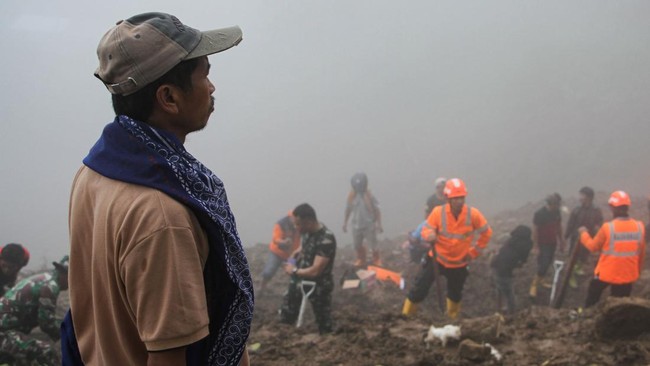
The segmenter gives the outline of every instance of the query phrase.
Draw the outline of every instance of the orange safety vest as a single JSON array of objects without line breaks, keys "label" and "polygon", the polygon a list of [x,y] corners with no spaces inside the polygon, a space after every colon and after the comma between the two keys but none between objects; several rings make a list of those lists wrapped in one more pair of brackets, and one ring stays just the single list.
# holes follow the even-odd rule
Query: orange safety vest
[{"label": "orange safety vest", "polygon": [[602,225],[596,236],[592,239],[587,231],[581,234],[581,243],[592,252],[602,252],[594,272],[595,276],[602,281],[613,284],[627,284],[636,281],[639,277],[645,252],[645,230],[641,222],[627,218],[618,218]]},{"label": "orange safety vest", "polygon": [[[293,223],[290,216],[285,216],[274,225],[273,232],[273,238],[269,245],[269,250],[279,257],[285,260],[300,246],[300,236]],[[291,235],[292,243],[291,247],[282,249],[279,244]]]},{"label": "orange safety vest", "polygon": [[477,257],[486,246],[492,234],[492,230],[484,217],[477,209],[464,205],[457,219],[452,215],[450,204],[434,207],[421,231],[421,236],[425,241],[435,233],[437,238],[432,250],[428,253],[430,257],[435,257],[440,264],[448,268],[458,268],[467,266],[469,260]]}]

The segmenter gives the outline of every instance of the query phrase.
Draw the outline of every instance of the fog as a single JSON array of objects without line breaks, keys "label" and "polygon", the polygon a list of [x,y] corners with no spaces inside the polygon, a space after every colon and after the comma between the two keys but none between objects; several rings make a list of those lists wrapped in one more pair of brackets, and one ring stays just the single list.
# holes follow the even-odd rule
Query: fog
[{"label": "fog", "polygon": [[352,242],[341,230],[350,177],[357,171],[367,172],[370,188],[380,201],[386,237],[392,238],[417,225],[423,217],[423,206],[437,176],[462,177],[469,187],[468,203],[488,215],[542,198],[551,191],[573,196],[583,184],[605,191],[621,189],[640,196],[649,194],[650,171],[647,163],[650,107],[650,1],[500,1],[478,2],[438,1],[216,1],[195,3],[172,1],[49,2],[24,0],[0,2],[0,48],[2,52],[0,103],[0,168],[2,172],[0,242],[23,242],[32,252],[31,268],[60,257],[68,250],[67,212],[70,186],[84,156],[113,117],[109,93],[94,76],[97,42],[116,21],[147,10],[173,13],[186,24],[203,30],[239,24],[245,39],[237,48],[210,57],[217,105],[206,130],[189,135],[185,147],[224,180],[244,245],[270,241],[273,223],[297,204],[308,202],[314,206],[321,221],[334,230],[340,246]]}]

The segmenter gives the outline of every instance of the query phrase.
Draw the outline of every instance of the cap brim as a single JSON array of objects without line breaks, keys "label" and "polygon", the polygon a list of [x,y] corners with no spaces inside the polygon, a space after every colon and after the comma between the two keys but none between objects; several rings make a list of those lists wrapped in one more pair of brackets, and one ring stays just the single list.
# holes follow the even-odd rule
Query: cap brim
[{"label": "cap brim", "polygon": [[201,32],[202,38],[198,44],[188,55],[185,59],[187,60],[195,58],[209,55],[227,50],[239,44],[242,40],[242,31],[237,25],[232,27],[224,28]]}]

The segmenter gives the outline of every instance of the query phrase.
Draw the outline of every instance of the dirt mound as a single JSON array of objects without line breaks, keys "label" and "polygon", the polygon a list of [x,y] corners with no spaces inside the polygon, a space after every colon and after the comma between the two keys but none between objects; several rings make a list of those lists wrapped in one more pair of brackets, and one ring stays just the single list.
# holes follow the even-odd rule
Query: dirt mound
[{"label": "dirt mound", "polygon": [[650,300],[635,298],[608,298],[601,313],[598,317],[596,324],[596,332],[598,336],[604,340],[611,339],[625,339],[634,338],[646,332],[650,332]]},{"label": "dirt mound", "polygon": [[[252,331],[249,341],[252,365],[477,365],[459,354],[459,343],[467,338],[481,345],[488,340],[501,357],[501,361],[491,355],[479,364],[510,365],[645,365],[650,364],[650,334],[644,334],[624,340],[599,338],[596,332],[596,321],[604,313],[605,303],[586,310],[578,309],[584,302],[590,275],[579,277],[579,288],[567,290],[563,309],[548,308],[550,289],[540,287],[537,300],[531,301],[526,295],[536,268],[536,258],[532,255],[524,267],[516,271],[514,288],[519,312],[496,323],[497,302],[488,263],[509,231],[520,223],[529,224],[534,210],[541,206],[541,202],[488,218],[495,232],[493,239],[484,255],[471,264],[469,277],[465,286],[461,319],[454,324],[461,325],[462,339],[449,341],[445,347],[438,343],[425,344],[424,339],[431,325],[440,327],[451,323],[438,308],[434,290],[420,306],[418,314],[408,319],[400,315],[405,296],[419,267],[409,262],[408,253],[401,247],[407,236],[381,241],[380,246],[385,267],[401,273],[406,282],[405,290],[390,282],[380,282],[369,288],[343,290],[339,284],[333,294],[333,315],[336,331],[332,334],[319,337],[310,306],[305,317],[305,326],[298,328],[279,323],[278,312],[289,278],[280,271],[269,283],[266,293],[257,295]],[[337,281],[350,271],[354,255],[352,247],[339,244],[334,274]],[[267,255],[267,245],[260,244],[246,250],[254,278],[260,274]],[[633,291],[634,297],[650,299],[650,261],[646,261],[646,269]],[[646,218],[641,208],[633,208],[632,216],[642,219]],[[595,255],[590,258],[588,269],[593,269],[597,259]],[[574,207],[576,200],[569,200],[568,207]],[[340,244],[350,238],[338,238]],[[610,217],[604,207],[605,218]],[[604,200],[601,193],[597,198]]]}]

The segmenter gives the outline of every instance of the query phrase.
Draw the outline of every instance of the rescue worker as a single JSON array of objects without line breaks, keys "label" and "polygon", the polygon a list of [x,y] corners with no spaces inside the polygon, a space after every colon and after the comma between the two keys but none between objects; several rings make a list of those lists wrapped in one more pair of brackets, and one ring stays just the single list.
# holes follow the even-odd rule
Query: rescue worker
[{"label": "rescue worker", "polygon": [[444,197],[444,192],[445,186],[447,179],[443,177],[439,177],[434,181],[435,191],[432,195],[427,198],[425,209],[425,219],[428,217],[433,209],[438,206],[444,205],[447,201],[445,195]]},{"label": "rescue worker", "polygon": [[273,232],[273,238],[269,245],[269,255],[261,275],[262,281],[260,288],[260,294],[264,291],[268,282],[275,274],[280,265],[285,261],[300,247],[300,235],[294,226],[292,212],[289,212],[286,216],[281,219],[274,225]]},{"label": "rescue worker", "polygon": [[584,307],[590,307],[598,302],[603,291],[606,287],[611,286],[611,297],[625,297],[630,296],[633,283],[639,279],[642,270],[645,251],[645,230],[642,223],[629,217],[628,213],[631,202],[630,196],[623,191],[614,191],[608,200],[613,216],[613,220],[603,224],[593,239],[586,227],[579,227],[580,241],[590,252],[601,252],[600,257],[594,271],[594,277],[590,283]]},{"label": "rescue worker", "polygon": [[529,290],[529,296],[533,298],[537,297],[537,285],[541,284],[546,287],[550,288],[551,284],[543,281],[549,267],[553,262],[559,242],[560,252],[564,252],[565,243],[563,239],[560,207],[561,203],[561,197],[557,192],[546,197],[546,205],[535,212],[533,222],[533,237],[534,247],[538,253],[537,258],[538,266],[536,276],[534,277]]},{"label": "rescue worker", "polygon": [[412,263],[420,264],[430,249],[430,244],[423,239],[421,233],[423,228],[426,223],[426,220],[424,220],[412,231],[408,233],[408,247],[410,259]]},{"label": "rescue worker", "polygon": [[377,234],[383,232],[382,219],[378,201],[368,189],[368,180],[365,173],[356,173],[351,179],[351,184],[352,188],[348,196],[343,227],[343,232],[347,234],[347,226],[351,215],[352,217],[352,225],[353,245],[357,255],[357,259],[354,264],[356,267],[365,267],[367,258],[366,248],[363,244],[364,238],[372,251],[372,261],[373,265],[380,266],[381,262],[379,250],[377,247]]},{"label": "rescue worker", "polygon": [[332,273],[336,252],[336,240],[334,234],[323,224],[318,221],[315,211],[309,204],[304,203],[296,207],[293,212],[295,226],[302,235],[301,240],[301,248],[296,264],[288,263],[284,265],[284,271],[292,277],[287,291],[285,295],[280,313],[281,323],[292,324],[297,320],[302,299],[302,280],[314,281],[316,285],[314,291],[309,297],[320,334],[332,333],[331,304],[332,292],[334,288],[334,282]]},{"label": "rescue worker", "polygon": [[7,355],[15,360],[24,359],[27,363],[36,361],[40,365],[55,365],[59,364],[57,353],[50,343],[27,336],[37,326],[54,341],[58,341],[60,337],[59,330],[61,320],[55,317],[57,299],[61,291],[68,290],[68,258],[66,254],[60,262],[53,262],[54,269],[48,272],[34,275],[22,280],[5,294],[0,300],[0,357],[4,362]]},{"label": "rescue worker", "polygon": [[589,256],[589,251],[583,246],[578,244],[579,239],[578,227],[586,227],[590,235],[594,236],[603,222],[603,216],[601,210],[593,204],[594,196],[594,190],[586,185],[579,190],[579,197],[580,205],[573,210],[570,215],[567,223],[564,237],[569,240],[570,247],[570,253],[574,251],[574,246],[578,243],[576,258],[576,262],[573,268],[569,281],[570,287],[577,288],[577,276],[581,276],[585,274],[583,268]]},{"label": "rescue worker", "polygon": [[415,282],[404,303],[402,314],[409,316],[415,313],[418,304],[425,299],[431,286],[435,279],[436,265],[439,274],[447,278],[447,296],[446,307],[447,315],[452,319],[456,319],[460,312],[463,286],[469,273],[467,267],[471,260],[479,256],[482,249],[486,247],[492,234],[492,230],[483,215],[476,209],[464,204],[467,192],[464,182],[457,178],[446,181],[444,193],[447,199],[447,204],[433,209],[422,229],[421,236],[433,246],[424,262],[421,269],[416,277]]},{"label": "rescue worker", "polygon": [[494,278],[499,296],[506,298],[507,309],[507,313],[511,315],[515,313],[516,307],[513,285],[514,279],[513,273],[514,269],[520,267],[526,262],[533,245],[531,237],[532,230],[527,226],[523,225],[518,225],[515,229],[511,231],[510,236],[507,241],[500,249],[490,264],[494,271]]},{"label": "rescue worker", "polygon": [[8,290],[15,285],[19,271],[28,264],[30,257],[29,251],[20,244],[11,243],[0,248],[0,297]]}]

